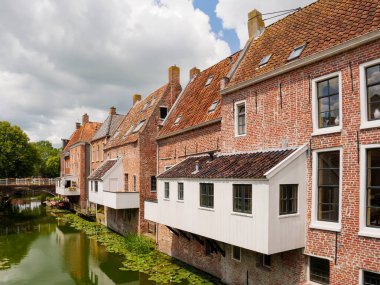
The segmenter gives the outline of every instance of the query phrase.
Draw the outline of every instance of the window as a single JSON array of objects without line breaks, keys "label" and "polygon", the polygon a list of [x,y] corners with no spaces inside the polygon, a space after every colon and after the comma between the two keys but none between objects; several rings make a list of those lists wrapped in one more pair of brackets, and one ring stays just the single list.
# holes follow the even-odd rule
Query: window
[{"label": "window", "polygon": [[233,187],[233,211],[236,212],[243,213],[252,214],[252,185],[246,184],[234,184]]},{"label": "window", "polygon": [[178,125],[182,117],[182,115],[179,115],[176,119],[174,123],[176,125]]},{"label": "window", "polygon": [[319,258],[315,257],[309,257],[310,266],[309,267],[309,276],[310,280],[319,284],[329,284],[330,271],[329,264],[329,260]]},{"label": "window", "polygon": [[245,135],[246,133],[246,115],[245,102],[239,102],[235,103],[235,132],[237,136]]},{"label": "window", "polygon": [[205,85],[206,86],[210,85],[214,77],[215,76],[210,76],[207,80],[207,81]]},{"label": "window", "polygon": [[101,146],[101,161],[105,160],[104,159],[104,143],[102,143]]},{"label": "window", "polygon": [[119,135],[120,131],[116,131],[112,138],[110,139],[113,140]]},{"label": "window", "polygon": [[154,104],[156,100],[156,97],[154,97],[151,102],[149,106],[150,109]]},{"label": "window", "polygon": [[95,192],[98,192],[98,181],[95,181]]},{"label": "window", "polygon": [[99,161],[99,157],[101,156],[99,156],[100,150],[100,148],[98,144],[97,146],[97,150],[96,157],[96,161]]},{"label": "window", "polygon": [[294,184],[293,185],[289,184],[290,185],[280,185],[280,215],[284,215],[297,213],[297,209],[298,191],[298,185]]},{"label": "window", "polygon": [[241,248],[236,246],[232,246],[232,259],[236,260],[237,261],[241,261]]},{"label": "window", "polygon": [[200,205],[201,207],[212,208],[214,207],[214,184],[210,183],[200,183]]},{"label": "window", "polygon": [[364,271],[363,273],[364,285],[380,285],[380,274],[378,273],[376,273]]},{"label": "window", "polygon": [[271,267],[271,255],[269,255],[263,254],[263,261],[262,259],[263,263],[263,266],[269,268]]},{"label": "window", "polygon": [[178,183],[178,200],[184,200],[184,184],[182,183]]},{"label": "window", "polygon": [[166,165],[164,169],[165,171],[169,170],[172,166],[168,165],[167,166]]},{"label": "window", "polygon": [[131,125],[130,127],[124,135],[123,138],[124,138],[131,133],[134,128],[134,125]]},{"label": "window", "polygon": [[91,186],[91,191],[95,190],[93,188],[93,181],[90,182]]},{"label": "window", "polygon": [[141,129],[145,122],[145,120],[140,121],[139,123],[133,131],[133,133],[135,133],[139,131]]},{"label": "window", "polygon": [[151,192],[156,192],[157,186],[157,180],[156,176],[151,176]]},{"label": "window", "polygon": [[142,112],[147,108],[149,104],[147,103],[149,102],[146,102],[142,109]]},{"label": "window", "polygon": [[260,66],[262,66],[268,63],[272,55],[273,54],[269,54],[269,55],[263,57],[260,62],[259,65]]},{"label": "window", "polygon": [[169,182],[165,182],[164,187],[165,187],[164,190],[164,198],[169,199],[170,195],[170,193]]},{"label": "window", "polygon": [[320,221],[335,222],[339,222],[339,196],[340,174],[340,151],[329,151],[318,153],[318,176],[317,180],[318,186],[318,210],[317,219]]},{"label": "window", "polygon": [[136,188],[137,180],[136,182],[137,178],[136,180],[136,175],[133,175],[133,186],[132,184],[133,188],[133,192],[136,192],[137,189]]},{"label": "window", "polygon": [[214,101],[210,107],[208,112],[213,112],[216,108],[219,102],[219,100],[215,101]]},{"label": "window", "polygon": [[366,199],[366,227],[375,227],[380,228],[380,148],[372,148],[367,150],[367,173],[366,178],[367,176]]},{"label": "window", "polygon": [[168,108],[166,107],[160,107],[160,119],[165,119],[167,115],[168,111],[167,112]]},{"label": "window", "polygon": [[306,44],[302,44],[304,45],[295,48],[291,53],[288,58],[288,61],[290,61],[298,58],[301,54],[305,48],[306,46]]},{"label": "window", "polygon": [[129,189],[128,185],[129,181],[129,178],[127,173],[125,173],[124,176],[124,187],[125,191],[128,191]]}]

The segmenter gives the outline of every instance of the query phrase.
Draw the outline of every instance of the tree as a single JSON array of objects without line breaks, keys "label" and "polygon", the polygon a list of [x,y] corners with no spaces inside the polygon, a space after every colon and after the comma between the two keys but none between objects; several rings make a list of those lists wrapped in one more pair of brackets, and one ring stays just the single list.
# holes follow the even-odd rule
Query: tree
[{"label": "tree", "polygon": [[38,151],[30,144],[28,136],[17,126],[13,126],[8,122],[4,121],[0,121],[0,178],[23,177],[27,177],[33,175],[36,163],[39,159]]},{"label": "tree", "polygon": [[59,177],[60,173],[60,155],[58,152],[56,155],[52,156],[49,157],[46,163],[46,177]]},{"label": "tree", "polygon": [[51,142],[47,141],[40,141],[31,144],[36,148],[39,156],[39,160],[36,165],[34,174],[35,176],[48,177],[55,177],[59,176],[59,159],[58,161],[58,165],[54,163],[55,161],[56,160],[52,159],[48,167],[48,162],[50,158],[55,158],[60,156],[59,155],[60,151],[52,146]]}]

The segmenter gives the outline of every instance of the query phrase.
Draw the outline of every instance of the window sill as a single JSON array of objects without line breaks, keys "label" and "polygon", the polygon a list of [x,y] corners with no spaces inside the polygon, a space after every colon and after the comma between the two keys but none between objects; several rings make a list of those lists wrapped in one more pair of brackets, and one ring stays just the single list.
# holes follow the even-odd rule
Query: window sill
[{"label": "window sill", "polygon": [[164,201],[170,201],[170,199],[168,198],[163,198]]},{"label": "window sill", "polygon": [[200,207],[198,207],[199,210],[210,211],[210,212],[214,212],[216,211],[212,208]]},{"label": "window sill", "polygon": [[244,137],[247,135],[246,133],[244,134],[235,134],[235,138]]},{"label": "window sill", "polygon": [[279,215],[278,217],[279,219],[283,219],[295,217],[299,217],[300,215],[299,213],[295,213],[293,214],[289,214]]},{"label": "window sill", "polygon": [[361,123],[360,128],[361,130],[373,128],[377,128],[380,127],[380,120],[376,120],[374,121],[366,121]]},{"label": "window sill", "polygon": [[311,136],[315,136],[331,134],[340,133],[342,129],[342,127],[340,126],[336,127],[330,127],[319,129],[315,129],[311,135]]},{"label": "window sill", "polygon": [[358,234],[359,236],[375,238],[380,238],[380,228],[378,229],[366,227],[361,229],[360,230]]},{"label": "window sill", "polygon": [[177,203],[184,203],[184,200],[176,200]]},{"label": "window sill", "polygon": [[341,224],[339,223],[327,222],[313,221],[309,226],[309,228],[314,229],[324,230],[328,231],[339,232],[341,231]]},{"label": "window sill", "polygon": [[236,212],[232,212],[231,215],[238,216],[246,217],[253,218],[253,214],[249,214]]}]

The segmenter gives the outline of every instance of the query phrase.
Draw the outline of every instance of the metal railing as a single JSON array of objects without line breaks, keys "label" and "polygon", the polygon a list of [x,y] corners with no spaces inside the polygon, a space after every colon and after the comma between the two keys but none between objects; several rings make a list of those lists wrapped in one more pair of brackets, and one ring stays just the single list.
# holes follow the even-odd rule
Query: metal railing
[{"label": "metal railing", "polygon": [[58,178],[7,178],[3,179],[0,179],[0,185],[11,186],[15,186],[34,185],[55,185]]}]

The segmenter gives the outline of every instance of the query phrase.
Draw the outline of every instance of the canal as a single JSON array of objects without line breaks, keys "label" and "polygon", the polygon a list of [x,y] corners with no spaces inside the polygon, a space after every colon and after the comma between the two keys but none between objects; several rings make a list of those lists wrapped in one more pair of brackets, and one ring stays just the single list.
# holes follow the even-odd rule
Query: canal
[{"label": "canal", "polygon": [[48,213],[41,204],[40,200],[33,198],[27,199],[13,199],[8,208],[8,212],[0,214],[0,285],[60,284],[64,285],[79,284],[107,285],[112,284],[157,284],[149,280],[147,275],[136,272],[119,270],[122,265],[122,256],[107,252],[103,246],[94,240],[87,237],[85,233],[64,224]]}]

